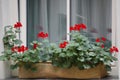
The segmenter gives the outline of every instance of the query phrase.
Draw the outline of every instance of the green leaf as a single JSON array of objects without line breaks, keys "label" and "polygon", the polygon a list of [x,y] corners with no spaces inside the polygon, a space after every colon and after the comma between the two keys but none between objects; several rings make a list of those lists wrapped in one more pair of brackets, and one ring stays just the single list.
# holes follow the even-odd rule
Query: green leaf
[{"label": "green leaf", "polygon": [[111,71],[111,69],[112,71],[111,66],[106,66],[106,70],[109,71]]},{"label": "green leaf", "polygon": [[65,62],[62,67],[65,68],[70,68],[71,67],[71,63],[69,62]]},{"label": "green leaf", "polygon": [[48,43],[50,41],[48,39],[44,39],[43,42],[44,43]]},{"label": "green leaf", "polygon": [[90,67],[92,66],[85,64],[83,65],[84,69],[87,69],[92,68]]},{"label": "green leaf", "polygon": [[83,62],[85,61],[85,58],[83,57],[81,58],[77,58],[78,61]]},{"label": "green leaf", "polygon": [[14,40],[14,42],[17,46],[17,44],[22,44],[22,41],[18,39]]},{"label": "green leaf", "polygon": [[5,55],[1,55],[0,57],[0,61],[4,61],[8,59],[7,58]]},{"label": "green leaf", "polygon": [[68,52],[67,51],[66,56],[71,57],[75,54],[72,54],[74,53]]},{"label": "green leaf", "polygon": [[115,61],[119,60],[115,57],[113,57],[111,58]]},{"label": "green leaf", "polygon": [[60,52],[59,57],[66,57],[65,53],[61,53]]},{"label": "green leaf", "polygon": [[88,55],[90,56],[94,56],[97,55],[93,52],[89,52]]},{"label": "green leaf", "polygon": [[20,29],[16,29],[15,31],[16,33],[20,33],[21,32]]},{"label": "green leaf", "polygon": [[15,65],[11,65],[10,68],[12,69],[16,69],[20,66],[17,64],[13,64]]},{"label": "green leaf", "polygon": [[83,47],[79,46],[77,49],[79,50],[83,50]]}]

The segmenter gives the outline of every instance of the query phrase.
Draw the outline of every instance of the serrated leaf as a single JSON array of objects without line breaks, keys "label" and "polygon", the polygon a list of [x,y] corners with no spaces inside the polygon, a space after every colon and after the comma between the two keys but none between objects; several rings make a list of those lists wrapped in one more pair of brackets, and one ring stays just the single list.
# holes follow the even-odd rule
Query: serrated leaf
[{"label": "serrated leaf", "polygon": [[22,44],[22,41],[18,39],[14,40],[14,42],[17,46],[17,44]]},{"label": "serrated leaf", "polygon": [[73,53],[68,52],[67,54],[66,52],[66,56],[71,57],[73,56]]},{"label": "serrated leaf", "polygon": [[60,52],[59,57],[66,57],[65,53],[61,53]]}]

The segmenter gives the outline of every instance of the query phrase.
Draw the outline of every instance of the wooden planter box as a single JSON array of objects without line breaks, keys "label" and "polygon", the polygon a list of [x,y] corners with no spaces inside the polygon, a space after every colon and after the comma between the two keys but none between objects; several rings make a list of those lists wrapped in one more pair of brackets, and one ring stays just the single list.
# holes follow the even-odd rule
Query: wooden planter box
[{"label": "wooden planter box", "polygon": [[20,67],[19,70],[19,78],[69,78],[84,79],[97,78],[101,78],[107,75],[107,72],[104,66],[105,65],[100,64],[94,68],[89,69],[85,70],[80,70],[76,67],[74,67],[67,69],[60,68],[52,66],[52,64],[50,63],[39,63],[35,65],[39,67],[36,69],[39,69],[35,72],[33,72],[29,70],[25,70],[24,68]]}]

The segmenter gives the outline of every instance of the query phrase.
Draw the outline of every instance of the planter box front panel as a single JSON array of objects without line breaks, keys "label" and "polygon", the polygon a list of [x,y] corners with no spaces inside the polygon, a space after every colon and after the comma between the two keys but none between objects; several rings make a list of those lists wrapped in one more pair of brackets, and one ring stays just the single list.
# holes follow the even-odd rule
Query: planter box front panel
[{"label": "planter box front panel", "polygon": [[89,69],[85,70],[80,70],[76,67],[68,68],[70,69],[65,69],[57,67],[55,67],[50,63],[38,63],[37,65],[36,63],[37,69],[37,71],[35,72],[33,72],[29,70],[25,70],[24,68],[20,67],[19,70],[19,78],[73,78],[82,79],[97,78],[101,78],[107,75],[107,72],[104,66],[105,65],[100,64],[94,68]]}]

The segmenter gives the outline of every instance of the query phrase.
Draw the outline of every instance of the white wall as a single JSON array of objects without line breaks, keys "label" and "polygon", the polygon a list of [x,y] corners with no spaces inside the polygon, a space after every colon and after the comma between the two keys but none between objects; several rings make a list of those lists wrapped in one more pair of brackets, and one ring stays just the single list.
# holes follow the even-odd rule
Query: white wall
[{"label": "white wall", "polygon": [[119,76],[119,80],[120,78],[120,0],[116,0],[116,43],[118,48],[119,48],[118,61],[118,66]]},{"label": "white wall", "polygon": [[[13,25],[17,20],[18,18],[17,11],[18,13],[17,8],[17,0],[11,0],[13,1],[9,0],[0,0],[0,55],[3,50],[4,50],[3,45],[2,39],[4,35],[4,26],[9,25]],[[1,61],[0,62],[0,80],[11,76],[11,72],[9,66],[9,64],[5,62]]]}]

